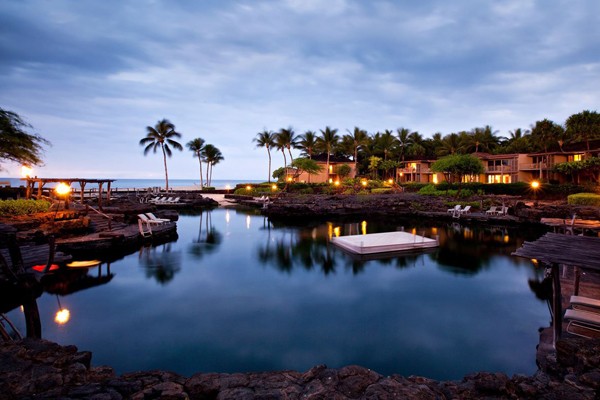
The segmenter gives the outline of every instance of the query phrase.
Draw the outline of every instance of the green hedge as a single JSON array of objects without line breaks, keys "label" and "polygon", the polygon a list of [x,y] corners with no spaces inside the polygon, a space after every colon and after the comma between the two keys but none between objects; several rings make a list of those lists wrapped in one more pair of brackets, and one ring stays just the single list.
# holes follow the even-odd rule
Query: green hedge
[{"label": "green hedge", "polygon": [[594,206],[600,206],[600,195],[593,193],[579,193],[573,194],[568,196],[568,205]]},{"label": "green hedge", "polygon": [[17,200],[0,200],[0,216],[8,216],[27,215],[42,212],[46,212],[49,210],[51,203],[47,201],[43,200],[28,200],[21,199]]}]

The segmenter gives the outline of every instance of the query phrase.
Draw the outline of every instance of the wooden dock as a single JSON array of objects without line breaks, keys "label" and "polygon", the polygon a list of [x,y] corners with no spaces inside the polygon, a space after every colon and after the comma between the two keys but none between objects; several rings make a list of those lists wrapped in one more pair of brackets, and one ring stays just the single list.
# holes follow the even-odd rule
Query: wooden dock
[{"label": "wooden dock", "polygon": [[337,237],[332,238],[332,243],[352,253],[364,255],[386,253],[394,253],[404,251],[412,251],[420,249],[434,248],[439,246],[438,240],[401,231],[395,232],[376,233],[363,235],[353,235]]}]

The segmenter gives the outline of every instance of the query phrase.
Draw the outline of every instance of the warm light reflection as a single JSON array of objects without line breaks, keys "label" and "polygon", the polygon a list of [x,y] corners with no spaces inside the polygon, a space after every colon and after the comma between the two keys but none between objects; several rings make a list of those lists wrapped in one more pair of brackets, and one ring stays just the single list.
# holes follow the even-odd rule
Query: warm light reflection
[{"label": "warm light reflection", "polygon": [[438,228],[436,227],[432,227],[431,232],[433,236],[434,234],[434,236],[438,234]]},{"label": "warm light reflection", "polygon": [[228,225],[230,221],[230,217],[229,210],[226,210],[225,217],[226,222]]},{"label": "warm light reflection", "polygon": [[333,229],[333,234],[334,232],[335,237],[339,237],[341,233],[341,228],[338,226]]},{"label": "warm light reflection", "polygon": [[71,187],[65,183],[61,182],[60,182],[54,189],[57,194],[63,196],[61,195],[66,195],[70,193],[71,191]]},{"label": "warm light reflection", "polygon": [[250,229],[250,225],[251,219],[250,215],[247,215],[246,218],[246,228],[249,229]]},{"label": "warm light reflection", "polygon": [[367,233],[367,221],[365,220],[364,219],[361,223],[361,233],[364,235],[368,234]]},{"label": "warm light reflection", "polygon": [[463,237],[466,239],[473,239],[474,237],[474,232],[469,228],[465,227],[463,234]]},{"label": "warm light reflection", "polygon": [[412,234],[415,235],[417,234],[417,229],[415,228],[414,227],[411,231]]},{"label": "warm light reflection", "polygon": [[509,243],[510,237],[509,239],[509,235],[504,235],[503,238],[504,243]]},{"label": "warm light reflection", "polygon": [[333,236],[333,227],[332,223],[328,222],[327,223],[328,237],[330,240]]},{"label": "warm light reflection", "polygon": [[56,313],[54,321],[58,324],[62,325],[67,323],[69,321],[70,317],[70,311],[67,309],[61,309]]},{"label": "warm light reflection", "polygon": [[24,178],[32,177],[30,176],[33,174],[33,170],[31,167],[23,165],[21,168],[21,176]]}]

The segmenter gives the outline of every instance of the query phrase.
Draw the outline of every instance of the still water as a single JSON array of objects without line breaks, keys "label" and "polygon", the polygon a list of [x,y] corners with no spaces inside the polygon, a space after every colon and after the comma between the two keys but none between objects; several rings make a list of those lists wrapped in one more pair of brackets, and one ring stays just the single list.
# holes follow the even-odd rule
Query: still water
[{"label": "still water", "polygon": [[[301,226],[286,226],[244,211],[218,209],[197,215],[182,215],[178,222],[178,241],[141,249],[137,252],[88,271],[90,277],[113,275],[111,281],[66,295],[43,294],[38,300],[44,338],[93,352],[93,365],[111,365],[118,373],[159,368],[189,375],[195,372],[235,372],[291,369],[303,371],[322,363],[334,368],[356,363],[384,374],[421,375],[437,379],[457,379],[476,371],[534,374],[538,328],[550,326],[548,307],[531,289],[544,277],[529,261],[509,256],[523,241],[537,238],[521,231],[495,227],[466,227],[455,223],[427,227],[408,222],[361,221],[306,223]],[[401,229],[440,238],[440,248],[426,253],[375,260],[356,260],[329,243],[330,236],[397,230]],[[53,321],[59,307],[70,310],[70,321],[61,325]],[[23,318],[17,309],[8,314],[24,333]]]}]

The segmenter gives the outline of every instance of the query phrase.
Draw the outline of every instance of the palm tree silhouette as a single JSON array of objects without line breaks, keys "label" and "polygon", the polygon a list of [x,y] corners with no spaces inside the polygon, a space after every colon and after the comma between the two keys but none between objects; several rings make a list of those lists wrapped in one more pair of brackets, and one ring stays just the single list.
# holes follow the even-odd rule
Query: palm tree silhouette
[{"label": "palm tree silhouette", "polygon": [[199,161],[199,166],[200,186],[202,187],[204,186],[203,182],[202,169],[202,153],[204,149],[205,140],[201,138],[196,138],[186,144],[189,150],[193,152],[195,157],[197,157]]},{"label": "palm tree silhouette", "polygon": [[212,172],[213,166],[224,160],[224,158],[220,150],[210,143],[204,146],[203,154],[204,159],[207,164],[207,185],[210,186],[212,179]]},{"label": "palm tree silhouette", "polygon": [[169,188],[168,181],[167,156],[171,157],[172,153],[171,146],[175,149],[180,150],[184,150],[181,144],[171,138],[180,138],[181,134],[175,131],[175,127],[168,119],[163,119],[157,123],[154,127],[148,126],[146,137],[140,140],[139,144],[145,146],[144,151],[144,155],[147,155],[151,149],[155,154],[159,147],[162,151],[164,163],[166,188],[167,192]]},{"label": "palm tree silhouette", "polygon": [[253,140],[256,144],[256,147],[265,147],[268,153],[268,157],[269,161],[268,166],[268,182],[271,183],[271,156],[270,149],[276,145],[275,140],[275,134],[271,131],[265,130],[258,133]]}]

